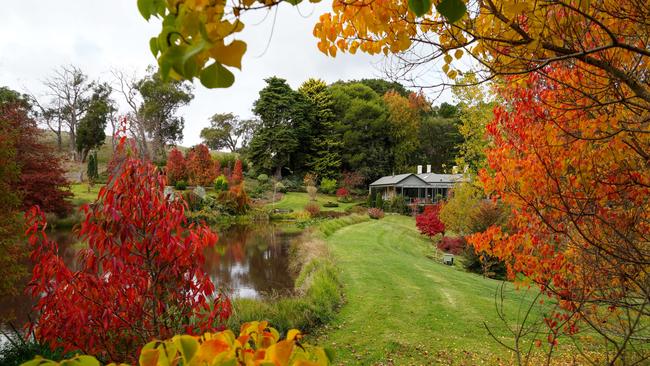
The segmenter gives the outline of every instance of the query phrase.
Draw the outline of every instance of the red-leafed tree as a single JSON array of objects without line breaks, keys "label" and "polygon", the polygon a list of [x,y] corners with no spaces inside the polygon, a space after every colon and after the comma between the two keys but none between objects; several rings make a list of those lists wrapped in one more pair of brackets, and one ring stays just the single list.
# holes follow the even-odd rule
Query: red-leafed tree
[{"label": "red-leafed tree", "polygon": [[39,205],[44,212],[51,212],[63,216],[70,212],[71,204],[65,200],[73,194],[68,190],[69,184],[65,177],[65,172],[61,166],[60,161],[52,149],[40,141],[41,133],[33,119],[29,117],[27,108],[22,103],[11,103],[0,106],[0,120],[3,125],[3,130],[12,131],[12,141],[7,141],[15,148],[15,162],[19,170],[18,180],[13,188],[22,200],[22,206],[25,210],[34,205]]},{"label": "red-leafed tree", "polygon": [[421,233],[430,237],[433,237],[438,234],[444,234],[445,230],[445,226],[440,217],[440,211],[441,207],[440,203],[435,205],[430,205],[426,206],[423,213],[416,216],[416,225]]},{"label": "red-leafed tree", "polygon": [[239,184],[243,179],[243,172],[242,163],[240,159],[237,159],[235,163],[233,171],[231,177],[231,182],[234,184]]},{"label": "red-leafed tree", "polygon": [[167,159],[166,168],[166,172],[168,184],[173,185],[177,182],[182,180],[186,181],[188,179],[187,174],[187,165],[186,160],[181,151],[175,148],[169,152]]},{"label": "red-leafed tree", "polygon": [[[57,253],[57,244],[48,239],[43,227],[43,213],[35,206],[27,216],[29,241],[32,248],[31,258],[34,263],[33,275],[28,287],[28,292],[38,300],[35,309],[39,316],[33,326],[37,338],[53,347],[78,350],[98,356],[104,360],[133,362],[140,347],[152,339],[165,339],[175,334],[187,332],[193,333],[214,329],[220,325],[230,313],[229,300],[215,294],[215,288],[209,277],[202,269],[204,258],[203,251],[217,242],[217,235],[206,226],[189,224],[184,215],[185,203],[180,200],[169,200],[164,196],[165,179],[152,164],[138,160],[133,150],[119,154],[126,157],[117,167],[108,184],[100,190],[97,202],[83,208],[86,217],[79,231],[80,239],[88,243],[88,248],[79,253],[76,271],[67,267]],[[124,137],[117,150],[125,148]]]},{"label": "red-leafed tree", "polygon": [[215,165],[207,146],[202,143],[191,148],[188,152],[186,157],[188,172],[189,183],[192,185],[205,186],[210,186],[216,177]]}]

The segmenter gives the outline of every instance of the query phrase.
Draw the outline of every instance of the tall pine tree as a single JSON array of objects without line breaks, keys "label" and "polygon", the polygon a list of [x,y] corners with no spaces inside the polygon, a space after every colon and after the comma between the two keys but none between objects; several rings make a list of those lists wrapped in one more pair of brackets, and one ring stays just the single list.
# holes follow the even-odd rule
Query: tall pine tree
[{"label": "tall pine tree", "polygon": [[315,79],[311,78],[302,84],[298,90],[310,104],[310,115],[312,136],[310,145],[311,149],[307,158],[307,166],[321,178],[334,178],[339,174],[342,160],[340,150],[342,144],[340,139],[340,135],[336,128],[336,116],[334,112],[334,100],[325,82],[319,79]]},{"label": "tall pine tree", "polygon": [[249,146],[249,155],[258,170],[272,173],[281,180],[283,168],[294,172],[302,167],[305,154],[301,148],[308,145],[305,140],[309,135],[309,126],[307,119],[308,104],[301,94],[291,89],[284,79],[272,77],[265,80],[268,85],[259,92],[259,99],[255,101],[253,111],[262,120]]}]

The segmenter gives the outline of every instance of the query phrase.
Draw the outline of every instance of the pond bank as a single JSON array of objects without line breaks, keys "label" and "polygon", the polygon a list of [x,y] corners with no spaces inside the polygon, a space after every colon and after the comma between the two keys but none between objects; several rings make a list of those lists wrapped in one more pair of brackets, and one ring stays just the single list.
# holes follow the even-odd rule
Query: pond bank
[{"label": "pond bank", "polygon": [[292,242],[289,267],[293,272],[298,274],[295,284],[295,296],[273,296],[262,299],[248,299],[242,298],[233,300],[233,314],[228,321],[228,327],[232,329],[238,329],[244,322],[258,320],[267,320],[282,333],[293,328],[309,331],[319,325],[324,324],[331,320],[344,300],[338,268],[334,264],[331,254],[325,240],[330,235],[339,228],[370,220],[366,215],[351,215],[335,219],[327,220],[316,226],[307,229],[297,238]]}]

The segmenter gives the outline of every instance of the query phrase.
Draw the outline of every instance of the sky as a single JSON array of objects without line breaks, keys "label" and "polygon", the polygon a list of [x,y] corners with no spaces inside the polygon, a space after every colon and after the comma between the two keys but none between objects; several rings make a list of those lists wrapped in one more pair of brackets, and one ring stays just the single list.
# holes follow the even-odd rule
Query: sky
[{"label": "sky", "polygon": [[[147,22],[139,15],[135,0],[68,0],[60,1],[38,0],[21,0],[4,7],[0,13],[0,85],[40,97],[45,95],[43,81],[62,65],[76,65],[95,80],[112,81],[111,70],[115,69],[143,77],[148,65],[156,64],[149,50],[148,40],[160,32],[158,21]],[[336,58],[328,57],[318,51],[312,29],[321,14],[327,12],[331,3],[327,1],[315,4],[305,1],[296,8],[282,3],[273,22],[275,12],[260,11],[245,18],[246,29],[238,37],[249,45],[243,60],[242,71],[235,70],[235,85],[226,89],[206,89],[198,81],[194,82],[194,100],[178,112],[185,118],[184,138],[181,145],[189,146],[200,143],[199,131],[209,125],[209,117],[216,113],[233,113],[244,118],[251,117],[252,104],[265,84],[264,79],[271,76],[284,77],[294,89],[310,77],[318,77],[329,83],[340,80],[383,77],[380,67],[383,57],[358,53],[354,56],[340,53]],[[117,94],[114,99],[122,103]],[[448,99],[444,96],[438,102]]]}]

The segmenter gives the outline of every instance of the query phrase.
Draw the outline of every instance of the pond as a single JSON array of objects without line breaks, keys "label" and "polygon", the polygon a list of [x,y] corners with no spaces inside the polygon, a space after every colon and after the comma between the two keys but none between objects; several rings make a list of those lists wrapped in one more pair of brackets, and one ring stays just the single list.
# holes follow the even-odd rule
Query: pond
[{"label": "pond", "polygon": [[[205,255],[206,259],[204,267],[217,287],[223,289],[230,297],[259,298],[272,293],[288,293],[293,289],[294,279],[289,270],[289,244],[296,236],[296,230],[291,230],[288,226],[269,223],[257,223],[249,226],[236,225],[224,230],[216,230],[219,234],[219,241],[215,247],[207,249]],[[33,304],[32,300],[21,292],[20,296],[10,298],[0,299],[0,320],[10,316],[14,318],[13,324],[20,328],[28,321],[30,310]],[[68,266],[74,266],[76,253],[83,245],[75,244],[76,236],[69,231],[48,234],[59,243],[59,252]]]}]

